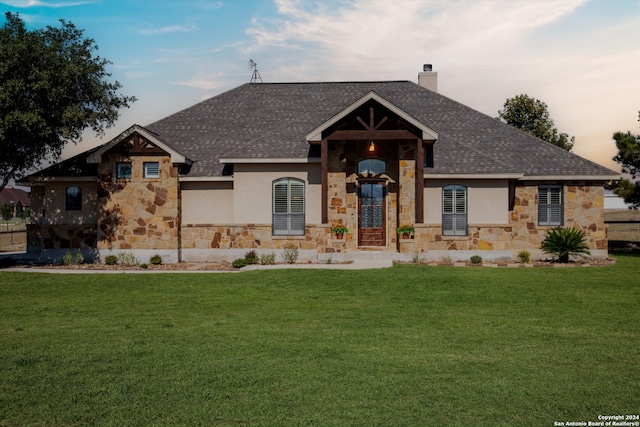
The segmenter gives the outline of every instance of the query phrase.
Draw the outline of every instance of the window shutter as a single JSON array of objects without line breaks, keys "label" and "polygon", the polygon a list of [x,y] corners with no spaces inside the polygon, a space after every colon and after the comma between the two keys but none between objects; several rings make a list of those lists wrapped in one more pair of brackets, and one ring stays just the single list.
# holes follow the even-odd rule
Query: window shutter
[{"label": "window shutter", "polygon": [[547,225],[551,222],[549,222],[549,217],[547,205],[540,204],[539,206],[538,213],[538,219],[539,225]]},{"label": "window shutter", "polygon": [[562,209],[561,192],[561,188],[557,187],[551,187],[549,193],[549,220],[552,225],[560,225],[562,222]]},{"label": "window shutter", "polygon": [[539,186],[538,191],[538,225],[562,225],[563,219],[562,188],[561,186]]},{"label": "window shutter", "polygon": [[304,235],[305,231],[305,206],[304,201],[305,189],[303,181],[286,178],[278,180],[273,182],[273,210],[272,231],[274,235]]},{"label": "window shutter", "polygon": [[442,222],[442,227],[444,236],[445,235],[450,235],[454,234],[454,216],[452,215],[443,215]]},{"label": "window shutter", "polygon": [[145,162],[143,166],[144,168],[144,177],[147,178],[158,178],[159,176],[159,163],[157,162]]},{"label": "window shutter", "polygon": [[291,182],[290,187],[290,209],[289,213],[296,214],[304,213],[304,185],[300,182]]},{"label": "window shutter", "polygon": [[285,214],[288,213],[288,205],[287,201],[288,195],[287,182],[279,182],[274,185],[274,213],[281,213]]},{"label": "window shutter", "polygon": [[443,204],[442,227],[443,235],[449,235],[462,236],[467,235],[467,191],[466,187],[458,185],[451,185],[443,188]]},{"label": "window shutter", "polygon": [[467,235],[467,218],[466,214],[455,214],[454,216],[453,214],[454,220],[454,225],[453,234],[459,236],[463,236]]},{"label": "window shutter", "polygon": [[453,193],[453,189],[444,189],[443,192],[443,213],[450,214],[454,213]]},{"label": "window shutter", "polygon": [[455,213],[460,214],[466,213],[466,193],[462,188],[458,188],[455,192]]}]

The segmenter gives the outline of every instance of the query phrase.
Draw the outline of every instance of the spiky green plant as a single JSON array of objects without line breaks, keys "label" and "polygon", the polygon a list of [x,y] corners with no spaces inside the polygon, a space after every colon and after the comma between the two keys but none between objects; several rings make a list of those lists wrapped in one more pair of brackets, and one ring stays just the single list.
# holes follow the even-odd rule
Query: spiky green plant
[{"label": "spiky green plant", "polygon": [[568,263],[570,256],[579,256],[584,257],[591,253],[586,242],[586,237],[584,231],[576,228],[562,227],[556,227],[548,231],[547,235],[541,245],[541,251],[554,255],[560,263]]}]

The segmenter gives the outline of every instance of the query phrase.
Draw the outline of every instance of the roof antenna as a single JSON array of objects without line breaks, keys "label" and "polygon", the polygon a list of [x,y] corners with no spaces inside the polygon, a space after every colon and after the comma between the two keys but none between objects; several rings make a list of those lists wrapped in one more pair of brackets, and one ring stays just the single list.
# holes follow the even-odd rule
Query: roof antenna
[{"label": "roof antenna", "polygon": [[248,65],[249,69],[254,69],[250,82],[251,83],[257,83],[259,79],[259,83],[264,83],[259,73],[257,67],[257,65],[251,58]]}]

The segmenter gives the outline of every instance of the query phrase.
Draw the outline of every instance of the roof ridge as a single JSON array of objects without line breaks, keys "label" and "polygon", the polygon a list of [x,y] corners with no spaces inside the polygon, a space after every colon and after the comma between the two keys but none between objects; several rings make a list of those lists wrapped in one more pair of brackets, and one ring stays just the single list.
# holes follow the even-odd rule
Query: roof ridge
[{"label": "roof ridge", "polygon": [[301,85],[310,84],[318,85],[323,84],[361,84],[384,83],[406,83],[411,81],[409,80],[361,80],[363,81],[355,80],[351,80],[347,81],[312,81],[290,82],[277,82],[255,83],[246,83],[242,85],[258,86],[263,85],[282,85],[303,84]]}]

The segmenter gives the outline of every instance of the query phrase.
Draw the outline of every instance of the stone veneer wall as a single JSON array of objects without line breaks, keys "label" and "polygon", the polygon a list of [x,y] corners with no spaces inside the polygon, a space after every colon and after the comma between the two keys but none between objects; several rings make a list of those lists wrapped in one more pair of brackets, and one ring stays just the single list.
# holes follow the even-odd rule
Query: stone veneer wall
[{"label": "stone veneer wall", "polygon": [[[169,156],[134,156],[122,159],[118,154],[109,154],[109,161],[99,164],[99,191],[98,189],[100,215],[98,237],[98,250],[177,250],[179,246],[179,213],[178,172],[176,167],[172,166]],[[115,165],[117,161],[132,161],[133,170],[131,179],[115,179]],[[143,178],[143,162],[159,162],[159,178]]]},{"label": "stone veneer wall", "polygon": [[[564,216],[563,226],[579,228],[585,231],[590,250],[607,250],[608,245],[604,220],[604,189],[602,185],[563,185]],[[514,209],[511,213],[510,223],[513,227],[514,241],[514,250],[523,250],[539,249],[541,243],[544,239],[548,230],[554,227],[546,226],[537,226],[538,190],[537,184],[517,187]]]},{"label": "stone veneer wall", "polygon": [[344,252],[345,240],[332,239],[330,227],[322,226],[306,226],[305,236],[273,236],[271,224],[229,225],[197,224],[184,224],[181,229],[184,261],[230,261],[234,259],[243,257],[247,251],[254,250],[261,254],[280,251],[291,245],[310,255],[300,257],[300,261],[316,261],[320,253],[339,253]]},{"label": "stone veneer wall", "polygon": [[[369,142],[335,142],[329,152],[328,175],[328,218],[330,226],[345,225],[350,231],[345,237],[343,248],[333,248],[338,252],[358,250],[358,222],[357,163],[368,156],[367,148]],[[387,159],[386,202],[386,224],[387,228],[386,245],[382,247],[368,248],[393,251],[397,250],[397,241],[396,226],[401,225],[410,225],[415,223],[415,143],[377,142],[377,151],[373,158]]]},{"label": "stone veneer wall", "polygon": [[[520,251],[528,250],[534,258],[545,258],[549,256],[541,253],[540,246],[551,226],[537,226],[537,202],[538,188],[537,184],[516,186],[514,206],[510,214],[509,225],[469,224],[467,236],[443,236],[440,224],[423,224],[417,225],[414,239],[400,242],[400,253],[411,253],[416,250],[426,254],[435,251],[440,255],[445,251],[492,251],[510,256],[515,259]],[[563,226],[581,228],[586,234],[588,244],[593,256],[605,256],[608,245],[604,220],[604,188],[600,185],[588,185],[567,185],[563,186],[564,216]]]},{"label": "stone veneer wall", "polygon": [[415,173],[416,160],[408,160],[400,159],[399,164],[400,172],[399,176],[398,197],[398,212],[396,225],[392,221],[389,228],[393,228],[393,234],[396,235],[396,226],[415,225],[416,198]]},{"label": "stone veneer wall", "polygon": [[27,241],[28,252],[38,251],[41,249],[96,249],[97,239],[97,229],[95,224],[83,225],[68,225],[28,224],[27,227],[28,243]]},{"label": "stone veneer wall", "polygon": [[82,253],[85,262],[94,262],[99,258],[96,250],[97,238],[97,228],[95,224],[76,225],[72,224],[55,225],[51,224],[27,224],[27,253],[31,255],[37,255],[40,261],[47,262],[59,262],[70,251],[78,251]]}]

